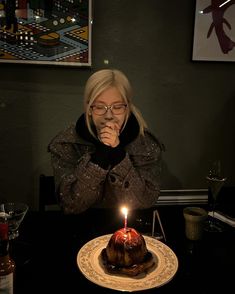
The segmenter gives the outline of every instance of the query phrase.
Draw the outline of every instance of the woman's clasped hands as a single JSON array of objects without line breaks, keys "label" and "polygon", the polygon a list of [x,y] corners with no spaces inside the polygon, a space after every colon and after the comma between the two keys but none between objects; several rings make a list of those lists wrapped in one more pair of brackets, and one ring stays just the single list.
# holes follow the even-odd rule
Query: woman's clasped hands
[{"label": "woman's clasped hands", "polygon": [[119,125],[115,122],[110,122],[112,121],[105,123],[104,126],[99,129],[99,133],[98,135],[99,139],[102,143],[106,145],[114,148],[118,146],[120,142],[119,137],[120,129]]}]

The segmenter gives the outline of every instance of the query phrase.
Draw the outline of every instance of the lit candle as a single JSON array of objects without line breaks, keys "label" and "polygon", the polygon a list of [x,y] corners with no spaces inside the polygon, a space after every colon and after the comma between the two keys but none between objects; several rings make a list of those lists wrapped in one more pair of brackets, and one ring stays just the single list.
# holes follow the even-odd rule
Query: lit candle
[{"label": "lit candle", "polygon": [[122,212],[124,215],[124,229],[126,232],[127,226],[127,219],[128,209],[125,207],[122,208]]}]

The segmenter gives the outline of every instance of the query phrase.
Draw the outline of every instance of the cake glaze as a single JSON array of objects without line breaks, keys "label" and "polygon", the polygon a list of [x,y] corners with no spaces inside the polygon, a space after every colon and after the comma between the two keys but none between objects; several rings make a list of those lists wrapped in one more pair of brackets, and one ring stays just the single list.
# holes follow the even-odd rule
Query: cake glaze
[{"label": "cake glaze", "polygon": [[101,254],[103,262],[107,270],[112,273],[120,273],[129,275],[134,276],[146,271],[154,265],[154,261],[151,253],[148,251],[144,237],[137,231],[133,228],[122,228],[114,233],[111,237],[106,247],[102,250]]}]

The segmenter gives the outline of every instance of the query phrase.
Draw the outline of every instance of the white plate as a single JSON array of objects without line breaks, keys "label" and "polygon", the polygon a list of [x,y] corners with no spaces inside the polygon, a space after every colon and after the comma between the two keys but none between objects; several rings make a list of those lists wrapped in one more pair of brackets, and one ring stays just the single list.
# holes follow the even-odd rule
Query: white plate
[{"label": "white plate", "polygon": [[144,236],[148,250],[152,253],[157,265],[145,275],[139,275],[135,277],[131,277],[115,274],[110,274],[106,272],[101,260],[100,255],[102,249],[106,247],[111,235],[111,234],[98,237],[86,243],[79,251],[77,255],[77,264],[80,270],[85,277],[92,282],[100,286],[120,291],[129,291],[129,292],[149,289],[162,286],[171,280],[177,271],[178,267],[178,260],[174,252],[166,245],[160,241],[148,236]]}]

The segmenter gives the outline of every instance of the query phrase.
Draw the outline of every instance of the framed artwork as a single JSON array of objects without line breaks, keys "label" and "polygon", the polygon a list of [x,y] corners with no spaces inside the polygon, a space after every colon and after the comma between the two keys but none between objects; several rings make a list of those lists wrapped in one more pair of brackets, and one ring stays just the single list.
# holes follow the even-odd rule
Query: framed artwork
[{"label": "framed artwork", "polygon": [[39,64],[69,66],[91,66],[91,48],[92,26],[92,0],[0,0],[0,62],[28,64]]},{"label": "framed artwork", "polygon": [[192,59],[200,61],[235,61],[235,0],[196,0],[195,19],[193,49]]}]

